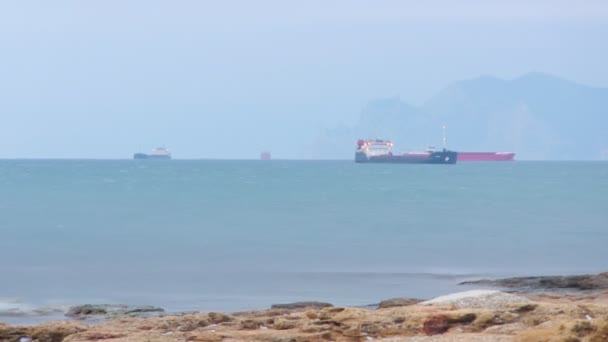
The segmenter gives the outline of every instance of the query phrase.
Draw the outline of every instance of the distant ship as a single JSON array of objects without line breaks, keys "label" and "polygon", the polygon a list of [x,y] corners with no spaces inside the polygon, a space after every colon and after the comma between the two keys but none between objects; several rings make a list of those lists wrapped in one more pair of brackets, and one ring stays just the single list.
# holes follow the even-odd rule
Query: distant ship
[{"label": "distant ship", "polygon": [[516,153],[510,152],[458,152],[458,161],[466,162],[467,161],[513,161]]},{"label": "distant ship", "polygon": [[358,140],[357,145],[357,149],[355,155],[355,163],[396,163],[419,164],[456,164],[458,157],[458,153],[444,148],[438,151],[432,148],[427,149],[426,151],[412,152],[408,152],[401,154],[392,154],[393,143],[389,140],[376,139],[374,140]]},{"label": "distant ship", "polygon": [[160,147],[153,149],[150,154],[140,153],[135,153],[133,157],[135,159],[160,159],[162,160],[171,159],[171,153],[168,149],[161,147]]},{"label": "distant ship", "polygon": [[270,160],[271,158],[271,153],[269,152],[262,152],[260,155],[260,160]]}]

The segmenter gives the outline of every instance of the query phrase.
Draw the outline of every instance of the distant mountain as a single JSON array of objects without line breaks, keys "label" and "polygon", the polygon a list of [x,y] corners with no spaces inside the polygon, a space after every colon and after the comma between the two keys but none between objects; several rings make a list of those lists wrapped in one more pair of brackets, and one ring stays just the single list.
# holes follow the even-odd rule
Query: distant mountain
[{"label": "distant mountain", "polygon": [[437,146],[441,145],[441,126],[447,125],[448,147],[455,150],[470,151],[512,151],[517,153],[517,159],[552,160],[592,160],[608,158],[608,88],[596,88],[582,85],[542,73],[530,73],[513,80],[505,80],[488,76],[453,83],[445,88],[419,108],[402,102],[399,98],[389,98],[371,101],[362,111],[359,121],[350,128],[343,127],[338,130],[329,130],[320,135],[317,144],[322,145],[324,153],[317,156],[321,158],[349,158],[353,153],[356,138],[374,138],[379,137],[392,139],[397,147],[421,148],[432,145]]}]

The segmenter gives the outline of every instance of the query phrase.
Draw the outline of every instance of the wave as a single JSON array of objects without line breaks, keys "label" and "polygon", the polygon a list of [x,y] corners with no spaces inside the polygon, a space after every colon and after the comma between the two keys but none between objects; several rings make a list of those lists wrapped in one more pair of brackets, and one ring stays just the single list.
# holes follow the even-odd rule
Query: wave
[{"label": "wave", "polygon": [[376,271],[311,271],[309,272],[285,272],[286,274],[290,274],[306,276],[319,276],[330,277],[334,276],[339,277],[357,277],[366,278],[389,277],[418,278],[445,279],[480,278],[488,277],[491,273],[473,272],[408,272]]},{"label": "wave", "polygon": [[23,302],[22,300],[14,298],[0,298],[0,317],[25,317],[48,316],[63,314],[67,311],[67,307],[61,306],[39,306]]}]

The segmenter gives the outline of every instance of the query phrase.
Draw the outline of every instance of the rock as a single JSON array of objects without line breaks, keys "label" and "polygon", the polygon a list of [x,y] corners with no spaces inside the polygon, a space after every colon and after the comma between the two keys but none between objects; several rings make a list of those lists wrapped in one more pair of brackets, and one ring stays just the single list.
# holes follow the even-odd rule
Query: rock
[{"label": "rock", "polygon": [[465,324],[469,324],[476,320],[477,316],[476,314],[472,313],[467,313],[460,316],[456,316],[448,317],[448,322],[450,325]]},{"label": "rock", "polygon": [[466,325],[472,323],[478,317],[472,313],[468,313],[461,316],[449,316],[444,314],[436,315],[432,316],[423,322],[423,333],[429,336],[434,335],[442,334],[448,331],[451,327],[459,325]]},{"label": "rock", "polygon": [[511,323],[491,326],[484,330],[484,333],[489,334],[512,335],[519,331],[524,330],[525,326],[521,323],[519,322],[515,322],[517,323]]},{"label": "rock", "polygon": [[0,324],[0,341],[7,342],[17,342],[30,340],[38,342],[60,342],[70,335],[85,331],[88,327],[78,322],[64,321],[66,322],[52,322],[30,327],[16,326],[9,326],[4,324]]},{"label": "rock", "polygon": [[204,333],[199,333],[190,335],[187,340],[187,341],[192,342],[219,342],[223,340],[223,336],[208,332],[202,332]]},{"label": "rock", "polygon": [[526,304],[530,302],[527,298],[506,293],[498,291],[486,290],[472,290],[438,297],[434,299],[419,303],[422,305],[452,305],[459,309],[468,308],[503,309],[514,304]]},{"label": "rock", "polygon": [[247,330],[253,330],[257,329],[262,325],[259,321],[251,319],[247,319],[240,322],[240,329]]},{"label": "rock", "polygon": [[333,325],[325,324],[321,325],[315,324],[307,324],[300,328],[300,331],[307,333],[318,333],[325,332],[331,330],[332,326]]},{"label": "rock", "polygon": [[299,325],[296,321],[284,319],[280,319],[276,320],[272,327],[277,330],[282,330],[293,329],[297,327]]},{"label": "rock", "polygon": [[423,333],[429,336],[441,334],[445,333],[449,328],[448,320],[447,316],[443,315],[435,315],[424,321],[423,326]]},{"label": "rock", "polygon": [[25,328],[26,327],[10,326],[0,322],[0,341],[18,341],[22,337],[27,337],[27,332]]},{"label": "rock", "polygon": [[393,323],[400,324],[404,322],[405,322],[406,318],[402,316],[398,316],[393,319]]},{"label": "rock", "polygon": [[140,317],[146,317],[158,315],[164,312],[165,310],[159,307],[147,306],[112,305],[106,304],[97,305],[85,304],[87,305],[71,306],[65,316],[69,317],[82,319],[85,318],[105,316],[106,318],[112,317],[112,318],[121,316]]},{"label": "rock", "polygon": [[422,302],[422,300],[410,298],[393,298],[385,300],[384,300],[379,303],[378,306],[379,309],[386,308],[404,306],[414,305],[418,303]]},{"label": "rock", "polygon": [[499,311],[486,311],[480,313],[474,323],[474,326],[478,331],[485,330],[490,327],[500,325],[509,324],[515,322],[519,316],[515,314],[509,312]]},{"label": "rock", "polygon": [[108,314],[107,306],[103,305],[93,305],[88,304],[84,305],[71,307],[65,315],[69,317],[79,317],[95,315],[104,315]]},{"label": "rock", "polygon": [[[208,313],[165,315],[158,317],[119,317],[119,319],[103,320],[96,324],[70,320],[33,326],[11,326],[0,323],[0,342],[18,342],[21,337],[31,338],[32,342],[128,342],[229,342],[246,341],[269,342],[306,342],[421,341],[469,342],[476,341],[564,341],[568,338],[589,342],[608,341],[608,291],[604,302],[582,296],[580,300],[548,300],[522,301],[520,297],[496,291],[470,291],[436,298],[427,305],[412,305],[379,310],[364,309],[356,307],[328,307],[318,310],[312,309],[297,311],[285,309],[273,309],[232,314]],[[86,308],[85,313],[95,312],[103,316],[109,312]]]},{"label": "rock", "polygon": [[222,323],[231,322],[235,320],[235,318],[229,315],[224,314],[222,313],[210,312],[208,314],[210,321],[214,324],[218,324]]},{"label": "rock", "polygon": [[512,310],[512,312],[521,314],[522,313],[527,313],[535,310],[538,306],[539,305],[533,304],[526,304]]},{"label": "rock", "polygon": [[317,319],[319,317],[317,312],[310,310],[305,313],[306,317],[312,320]]},{"label": "rock", "polygon": [[179,325],[176,324],[175,329],[179,331],[192,331],[197,329],[200,328],[208,326],[210,324],[209,320],[196,318],[197,317],[187,317],[189,318],[184,317],[179,323]]},{"label": "rock", "polygon": [[275,304],[270,307],[273,309],[286,309],[290,310],[307,309],[319,309],[329,307],[333,307],[333,305],[329,303],[321,302],[310,301],[308,302],[298,302],[282,304]]},{"label": "rock", "polygon": [[571,332],[575,334],[577,337],[581,338],[591,334],[591,333],[595,332],[597,328],[594,326],[588,321],[578,321],[571,327]]},{"label": "rock", "polygon": [[589,342],[593,342],[608,341],[608,319],[605,319],[603,323],[599,324],[597,331],[591,336],[589,338]]},{"label": "rock", "polygon": [[[84,334],[84,337],[88,340],[95,341],[99,340],[118,339],[126,336],[127,335],[123,333],[109,332],[89,332]],[[57,342],[61,342],[61,339],[60,341]]]},{"label": "rock", "polygon": [[608,289],[608,272],[595,275],[556,276],[524,277],[518,277],[493,280],[484,279],[475,281],[469,281],[460,283],[460,285],[481,285],[508,288],[527,289],[540,290],[563,289],[590,290]]}]

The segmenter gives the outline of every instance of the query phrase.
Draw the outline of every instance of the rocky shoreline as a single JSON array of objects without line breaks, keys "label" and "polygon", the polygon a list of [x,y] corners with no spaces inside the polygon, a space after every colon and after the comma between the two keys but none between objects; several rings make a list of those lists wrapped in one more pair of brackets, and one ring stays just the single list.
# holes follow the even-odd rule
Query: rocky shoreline
[{"label": "rocky shoreline", "polygon": [[608,272],[605,273],[567,276],[549,276],[527,277],[517,277],[493,280],[484,279],[475,281],[469,281],[460,283],[459,285],[480,285],[505,288],[513,289],[539,291],[556,290],[608,290]]},{"label": "rocky shoreline", "polygon": [[513,289],[518,291],[509,293],[493,290],[474,290],[438,297],[427,301],[405,298],[395,298],[383,301],[375,308],[335,307],[329,303],[309,302],[277,304],[266,310],[226,314],[213,312],[167,313],[161,308],[149,306],[101,305],[84,305],[70,308],[67,314],[70,320],[46,323],[32,326],[13,326],[0,323],[0,341],[15,342],[78,342],[93,341],[118,342],[249,341],[283,342],[328,341],[544,341],[591,342],[608,341],[608,273],[563,277],[531,277],[467,282],[462,285],[479,285]]}]

